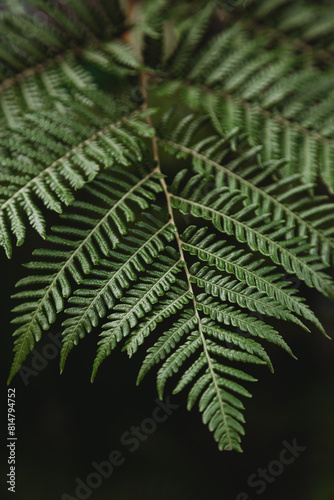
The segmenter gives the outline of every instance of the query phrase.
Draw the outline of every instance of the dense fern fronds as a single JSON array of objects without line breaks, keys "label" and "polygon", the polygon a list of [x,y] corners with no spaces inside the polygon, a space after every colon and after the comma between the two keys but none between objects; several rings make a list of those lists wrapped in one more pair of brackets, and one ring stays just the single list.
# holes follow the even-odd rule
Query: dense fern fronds
[{"label": "dense fern fronds", "polygon": [[141,147],[137,135],[149,137],[151,133],[143,119],[148,113],[138,112],[119,117],[113,101],[106,96],[93,93],[88,100],[82,101],[80,95],[68,113],[53,112],[52,119],[45,110],[38,115],[33,114],[24,116],[29,128],[16,129],[7,137],[0,140],[3,152],[0,160],[3,166],[1,177],[0,242],[9,257],[12,252],[11,233],[16,237],[18,246],[25,240],[26,224],[22,216],[22,212],[26,214],[30,224],[42,237],[46,236],[45,219],[39,206],[36,201],[40,201],[46,208],[61,213],[63,204],[70,205],[74,199],[73,192],[93,180],[100,170],[115,164],[126,166],[132,161],[142,159]]},{"label": "dense fern fronds", "polygon": [[[331,65],[333,61],[334,42],[333,19],[334,10],[331,2],[319,2],[315,3],[311,1],[301,0],[294,1],[293,3],[286,0],[272,1],[260,0],[259,2],[251,1],[238,10],[237,16],[241,14],[243,18],[248,17],[248,27],[251,29],[261,30],[279,42],[292,44],[295,50],[315,59],[319,65],[327,64]],[[231,16],[230,23],[233,22],[233,16]]]},{"label": "dense fern fronds", "polygon": [[[208,318],[200,318],[197,308],[195,314],[190,310],[185,310],[178,322],[159,339],[149,352],[143,364],[138,380],[139,382],[150,368],[162,360],[165,360],[158,373],[157,381],[158,393],[162,397],[167,380],[180,371],[187,360],[192,358],[192,364],[183,374],[173,393],[178,393],[188,385],[192,384],[188,399],[188,409],[192,408],[202,393],[199,403],[199,409],[203,414],[203,422],[209,425],[209,429],[213,432],[220,449],[241,451],[240,436],[245,433],[238,421],[245,422],[240,410],[244,408],[241,401],[231,393],[235,392],[239,395],[249,397],[250,393],[238,383],[221,376],[224,374],[245,381],[254,381],[255,379],[244,372],[215,359],[221,357],[225,360],[261,364],[270,364],[270,360],[261,345],[251,339],[236,335],[224,329]],[[223,346],[225,342],[232,344],[232,348]],[[182,339],[182,345],[177,345]],[[181,338],[186,334],[186,339]]]},{"label": "dense fern fronds", "polygon": [[305,182],[314,182],[319,174],[332,192],[334,192],[334,174],[333,125],[334,95],[332,89],[332,75],[323,74],[315,68],[305,66],[302,59],[286,47],[272,48],[264,35],[252,39],[240,22],[208,42],[198,57],[193,53],[196,62],[188,72],[185,67],[181,77],[172,64],[165,82],[158,91],[162,95],[170,95],[178,91],[190,106],[196,109],[203,108],[210,113],[215,124],[219,123],[219,130],[223,129],[229,132],[238,127],[244,130],[252,143],[263,145],[262,156],[264,160],[283,158],[287,160],[286,173],[302,172]]},{"label": "dense fern fronds", "polygon": [[[56,66],[49,65],[45,68],[37,70],[34,76],[28,76],[19,80],[15,85],[12,79],[8,79],[0,84],[0,115],[3,121],[10,126],[20,125],[22,122],[22,111],[34,111],[39,108],[43,108],[52,109],[55,103],[54,98],[58,97],[64,99],[69,98],[69,85],[77,89],[88,88],[94,88],[93,80],[90,74],[80,65],[76,61],[73,56],[69,55]],[[55,104],[59,109],[60,105]],[[30,73],[27,69],[27,75]]]},{"label": "dense fern fronds", "polygon": [[130,313],[125,306],[126,314],[120,313],[118,317],[120,325],[113,330],[116,336],[118,329],[126,328],[129,322],[133,322],[132,318],[138,316],[142,310],[148,312],[152,302],[170,286],[175,280],[175,273],[180,271],[180,263],[173,263],[170,258],[159,254],[165,249],[165,242],[172,241],[174,229],[168,220],[163,223],[151,214],[147,221],[139,223],[114,251],[109,254],[109,260],[102,260],[98,269],[94,270],[91,278],[84,281],[81,287],[69,301],[72,307],[65,311],[71,317],[62,324],[66,327],[63,333],[64,339],[61,360],[61,371],[63,368],[68,354],[74,345],[77,345],[79,338],[83,338],[86,332],[89,333],[98,325],[100,318],[104,318],[109,310],[117,309],[116,300],[122,298],[130,284],[137,281],[140,273],[145,272],[134,298],[133,309]]},{"label": "dense fern fronds", "polygon": [[7,10],[3,13],[0,20],[0,114],[10,126],[19,123],[22,111],[27,111],[48,105],[50,108],[50,98],[68,94],[65,87],[72,86],[80,89],[92,85],[92,77],[83,66],[84,60],[120,76],[125,75],[138,64],[133,51],[122,41],[113,39],[124,29],[124,16],[117,0],[110,2],[104,1],[96,2],[71,0],[65,3],[60,1],[48,2],[37,0],[30,0],[20,9]]},{"label": "dense fern fronds", "polygon": [[[167,14],[175,21],[179,17],[178,8],[171,2],[147,2],[142,15],[138,20],[127,19],[123,3],[118,0],[81,1],[75,0],[47,2],[43,0],[28,0],[21,9],[7,9],[0,18],[0,119],[12,126],[20,124],[22,119],[22,113],[37,108],[50,107],[53,97],[68,97],[68,86],[79,89],[95,87],[92,75],[86,68],[90,66],[107,73],[124,85],[126,78],[143,69],[143,63],[147,61],[154,70],[161,65],[161,59],[166,57],[165,49],[176,36],[173,29],[170,34],[164,32],[162,24]],[[128,42],[129,32],[145,33],[143,44],[144,57]],[[155,45],[161,46],[156,57],[144,55],[155,51]],[[192,14],[189,5],[183,14]],[[135,26],[139,22],[139,31]]]},{"label": "dense fern fronds", "polygon": [[198,129],[205,121],[205,117],[196,117],[188,114],[171,133],[159,140],[168,152],[179,154],[183,157],[190,156],[195,170],[206,175],[214,174],[216,188],[227,186],[231,189],[238,189],[245,197],[245,204],[258,204],[257,213],[271,213],[273,220],[282,220],[286,226],[291,228],[290,235],[303,236],[312,244],[325,264],[329,266],[334,264],[334,229],[332,223],[334,219],[333,207],[328,197],[312,195],[314,184],[303,184],[299,175],[282,176],[283,161],[276,161],[260,162],[258,156],[261,151],[260,147],[248,148],[232,160],[226,159],[231,151],[231,141],[236,149],[240,148],[241,142],[238,138],[238,130],[234,129],[226,138],[215,135],[209,135],[204,140],[196,141],[194,137]]},{"label": "dense fern fronds", "polygon": [[[300,331],[325,330],[303,296],[307,286],[334,300],[334,216],[333,77],[331,67],[333,59],[332,7],[323,0],[316,12],[313,0],[241,2],[150,0],[139,2],[110,0],[17,1],[0,12],[0,243],[10,258],[14,239],[19,246],[25,241],[28,223],[46,240],[27,266],[28,274],[17,283],[13,323],[15,342],[11,379],[39,340],[57,320],[62,329],[61,372],[73,347],[87,335],[97,334],[97,351],[93,364],[92,381],[111,351],[121,346],[129,356],[144,353],[137,384],[151,369],[156,368],[158,397],[174,382],[175,393],[188,389],[188,409],[197,406],[220,449],[241,451],[244,419],[242,398],[251,396],[246,386],[255,380],[245,365],[265,365],[274,371],[266,345],[274,344],[294,358],[281,325],[292,325]],[[49,213],[61,221],[49,229]]]},{"label": "dense fern fronds", "polygon": [[196,231],[196,226],[190,226],[182,235],[182,245],[183,249],[209,265],[233,275],[242,283],[247,284],[251,290],[260,292],[260,297],[266,296],[271,298],[263,300],[259,303],[249,308],[259,312],[302,325],[296,314],[312,322],[325,334],[322,325],[305,303],[303,298],[298,296],[297,290],[292,287],[290,282],[286,280],[283,274],[274,265],[267,265],[264,258],[255,259],[253,254],[232,245],[227,245],[223,238],[218,239],[216,234],[208,232],[207,228],[202,228]]},{"label": "dense fern fronds", "polygon": [[[36,259],[25,266],[35,272],[19,281],[16,286],[25,289],[17,293],[12,297],[22,302],[12,310],[17,314],[12,323],[20,325],[13,334],[17,338],[15,342],[15,356],[9,378],[12,378],[36,343],[41,339],[42,331],[47,330],[56,319],[57,314],[63,310],[65,300],[71,295],[73,282],[80,285],[88,272],[99,263],[101,257],[111,257],[113,248],[117,246],[122,236],[128,232],[128,224],[136,220],[136,209],[143,210],[147,209],[161,188],[151,173],[140,179],[129,173],[111,169],[106,175],[102,173],[89,185],[85,187],[83,194],[89,195],[89,201],[76,200],[70,212],[62,215],[63,225],[54,227],[53,234],[46,238],[52,247],[34,251]],[[162,233],[167,237],[169,233],[167,229]],[[131,262],[136,262],[136,256],[132,256]],[[119,280],[123,278],[120,272]],[[147,247],[151,249],[148,241]],[[131,244],[134,238],[130,238]],[[148,227],[147,222],[144,228]]]},{"label": "dense fern fronds", "polygon": [[[266,214],[257,215],[256,211],[257,205],[253,204],[242,206],[244,196],[239,191],[230,189],[226,187],[212,189],[208,195],[206,188],[210,181],[199,173],[188,180],[184,186],[180,185],[188,171],[183,170],[177,176],[173,184],[174,193],[172,197],[172,206],[184,213],[210,220],[218,230],[228,235],[233,235],[239,243],[246,243],[253,252],[259,251],[264,255],[270,257],[275,264],[281,265],[290,273],[295,274],[309,286],[316,288],[322,293],[330,298],[334,298],[334,283],[331,277],[324,272],[327,266],[320,262],[316,255],[310,253],[311,247],[302,236],[290,237],[290,226],[282,226],[281,220],[274,220]],[[195,185],[199,186],[194,190]]]},{"label": "dense fern fronds", "polygon": [[[291,320],[291,315],[285,313],[280,304],[265,296],[265,294],[257,291],[254,287],[247,287],[244,283],[233,280],[228,276],[222,276],[218,274],[216,270],[207,268],[206,266],[200,268],[198,262],[190,268],[190,273],[191,281],[201,288],[205,289],[206,293],[214,297],[219,297],[223,303],[228,302],[237,304],[242,308],[270,316],[280,319]],[[295,318],[292,321],[298,323]]]}]

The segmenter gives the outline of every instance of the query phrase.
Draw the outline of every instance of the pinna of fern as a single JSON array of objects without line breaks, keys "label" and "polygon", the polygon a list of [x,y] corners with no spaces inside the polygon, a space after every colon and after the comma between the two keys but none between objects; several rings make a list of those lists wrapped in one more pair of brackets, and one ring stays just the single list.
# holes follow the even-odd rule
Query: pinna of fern
[{"label": "pinna of fern", "polygon": [[95,2],[71,0],[65,3],[58,0],[52,3],[38,0],[29,0],[17,8],[10,2],[0,18],[0,122],[14,126],[22,123],[22,112],[28,112],[37,109],[51,108],[54,97],[69,98],[69,88],[82,89],[95,87],[92,75],[85,67],[89,63],[120,78],[138,67],[138,62],[132,49],[116,36],[126,29],[125,16],[117,0]]},{"label": "pinna of fern", "polygon": [[0,242],[9,257],[12,252],[11,232],[16,237],[17,245],[21,245],[25,240],[26,224],[20,213],[24,212],[30,224],[42,237],[46,236],[45,218],[35,200],[39,200],[48,209],[61,213],[63,205],[70,205],[74,200],[73,192],[93,180],[101,169],[109,167],[116,163],[125,166],[135,159],[141,160],[142,154],[139,137],[150,136],[151,132],[143,119],[150,111],[143,112],[137,111],[119,116],[113,99],[106,95],[102,97],[96,90],[73,99],[71,111],[65,114],[54,111],[51,118],[46,110],[37,114],[25,115],[26,127],[17,128],[6,137],[0,139],[2,150],[1,200],[0,213],[1,235]]},{"label": "pinna of fern", "polygon": [[[232,131],[235,127],[239,127],[245,132],[252,143],[262,145],[262,156],[264,160],[285,158],[287,162],[285,168],[286,174],[302,173],[305,181],[313,183],[319,175],[331,192],[334,192],[333,118],[334,98],[332,87],[332,74],[319,71],[317,67],[305,62],[305,58],[292,48],[290,43],[277,36],[277,43],[273,45],[271,38],[260,32],[254,37],[246,21],[241,18],[228,28],[209,40],[197,56],[199,43],[194,36],[194,44],[189,47],[188,67],[183,65],[182,72],[174,61],[166,69],[166,77],[158,90],[159,94],[166,97],[177,93],[195,110],[202,109],[209,113],[218,130]],[[197,28],[204,30],[207,22],[203,16],[199,17]],[[190,65],[193,56],[196,63]],[[182,45],[178,50],[182,54]]]}]

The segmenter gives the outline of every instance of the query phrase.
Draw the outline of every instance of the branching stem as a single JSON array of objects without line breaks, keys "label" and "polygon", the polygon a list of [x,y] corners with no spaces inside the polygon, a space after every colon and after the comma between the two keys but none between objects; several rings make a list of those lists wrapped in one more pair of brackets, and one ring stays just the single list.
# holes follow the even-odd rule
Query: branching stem
[{"label": "branching stem", "polygon": [[[176,239],[181,260],[184,262],[184,269],[189,290],[192,295],[194,310],[198,325],[198,330],[202,341],[203,349],[207,362],[209,371],[211,375],[224,424],[228,441],[228,443],[225,448],[227,450],[233,450],[233,445],[226,413],[224,407],[225,403],[222,398],[221,391],[218,384],[217,376],[214,370],[212,360],[207,345],[206,339],[202,327],[201,319],[197,305],[196,297],[192,286],[191,277],[185,257],[180,236],[175,223],[173,209],[171,203],[171,195],[168,190],[166,182],[163,176],[160,176],[160,182],[166,198],[168,212],[170,216],[171,222],[176,228],[174,235]],[[154,172],[158,173],[162,175],[157,137],[156,133],[152,139],[152,145],[153,157],[155,165]],[[140,75],[140,82],[143,99],[142,108],[144,110],[148,109],[148,104],[147,81],[149,76],[143,72]],[[148,125],[153,128],[152,118],[148,115],[146,119]]]}]

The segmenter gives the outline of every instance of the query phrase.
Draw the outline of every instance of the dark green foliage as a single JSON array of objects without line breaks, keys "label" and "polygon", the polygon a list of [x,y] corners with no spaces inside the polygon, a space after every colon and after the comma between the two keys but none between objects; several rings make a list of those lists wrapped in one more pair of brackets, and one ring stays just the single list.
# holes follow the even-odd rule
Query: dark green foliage
[{"label": "dark green foliage", "polygon": [[[160,397],[174,383],[174,393],[187,389],[188,410],[196,405],[220,449],[241,451],[244,419],[242,398],[251,396],[246,385],[257,380],[248,372],[254,364],[274,367],[267,351],[268,341],[295,358],[284,335],[284,321],[293,322],[299,331],[325,330],[298,288],[298,281],[333,300],[334,231],[333,62],[333,8],[324,2],[299,1],[221,2],[183,2],[146,0],[138,5],[99,0],[69,1],[28,0],[9,5],[0,15],[0,243],[9,258],[13,255],[13,241],[22,246],[31,227],[45,240],[43,247],[34,251],[25,276],[17,284],[13,321],[15,342],[10,381],[42,336],[59,319],[64,333],[60,364],[62,372],[71,350],[84,336],[97,334],[97,350],[92,371],[93,381],[101,364],[120,344],[130,357],[141,350],[143,359],[137,383],[153,368],[157,369],[157,390]],[[59,222],[50,228],[50,210],[59,214]]]}]

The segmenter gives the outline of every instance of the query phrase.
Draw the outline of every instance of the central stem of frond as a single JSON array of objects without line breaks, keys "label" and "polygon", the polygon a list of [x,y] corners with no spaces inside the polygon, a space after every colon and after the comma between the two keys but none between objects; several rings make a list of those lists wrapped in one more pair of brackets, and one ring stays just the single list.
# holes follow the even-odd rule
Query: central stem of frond
[{"label": "central stem of frond", "polygon": [[[172,224],[176,227],[173,210],[171,203],[171,196],[168,190],[168,187],[163,176],[159,180],[166,198],[167,208]],[[141,106],[143,110],[148,109],[148,104],[147,81],[149,77],[144,71],[140,75],[140,83],[143,102]],[[156,133],[152,139],[152,148],[154,163],[155,166],[154,171],[162,175],[159,152],[158,141]],[[178,232],[176,229],[175,236],[180,254],[181,260],[185,263],[185,258],[180,237]],[[185,264],[185,270],[189,287],[189,289],[193,294],[192,285],[190,279],[190,275],[186,263]],[[146,115],[146,120],[147,124],[154,129],[154,126],[150,115]]]},{"label": "central stem of frond", "polygon": [[[224,422],[229,442],[226,449],[230,451],[233,447],[223,400],[220,389],[217,382],[217,378],[215,373],[203,330],[200,316],[197,305],[196,299],[191,280],[191,276],[186,262],[181,239],[175,223],[173,209],[171,203],[171,197],[165,179],[161,176],[159,180],[166,198],[167,208],[172,224],[175,226],[176,230],[174,234],[177,242],[180,258],[184,263],[184,269],[189,290],[192,295],[193,306],[198,325],[198,329],[202,343],[209,370],[212,378],[219,403],[220,409]],[[141,91],[143,99],[142,108],[144,110],[148,109],[148,102],[147,81],[150,76],[143,72],[140,75],[140,81]],[[162,175],[159,153],[158,141],[156,133],[152,139],[152,149],[154,162],[155,166],[154,171]],[[150,127],[154,128],[150,114],[146,118],[147,123]]]}]

